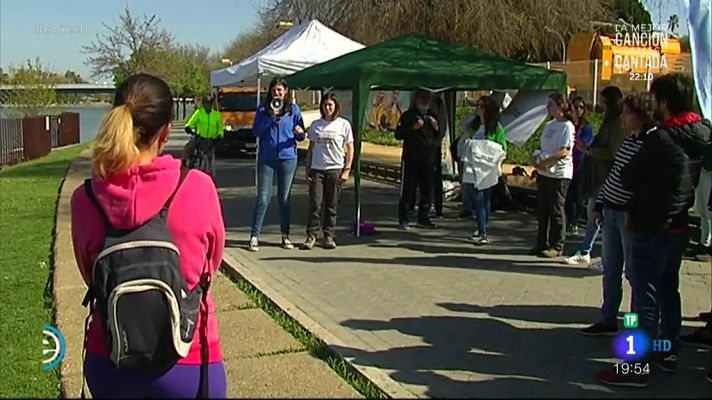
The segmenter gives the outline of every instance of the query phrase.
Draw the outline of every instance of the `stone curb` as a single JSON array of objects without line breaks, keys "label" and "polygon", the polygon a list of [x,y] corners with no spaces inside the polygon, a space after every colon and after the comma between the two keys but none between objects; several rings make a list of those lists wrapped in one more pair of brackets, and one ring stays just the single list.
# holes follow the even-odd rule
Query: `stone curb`
[{"label": "stone curb", "polygon": [[[83,335],[67,335],[68,332],[78,331],[71,326],[82,325],[78,332],[83,332],[84,320],[78,321],[74,320],[73,308],[81,307],[82,295],[83,291],[66,289],[84,288],[84,284],[75,264],[75,259],[71,239],[71,221],[70,208],[72,194],[76,187],[89,175],[82,164],[91,161],[91,149],[86,149],[72,161],[62,184],[57,204],[55,231],[55,242],[53,250],[54,263],[52,276],[53,296],[55,307],[55,319],[57,329],[62,332],[65,340],[66,348],[65,358],[61,364],[61,397],[66,398],[75,398],[79,397],[83,384],[81,359],[82,359]],[[85,312],[81,315],[86,318],[86,310],[82,308]],[[90,396],[87,390],[87,398]]]}]

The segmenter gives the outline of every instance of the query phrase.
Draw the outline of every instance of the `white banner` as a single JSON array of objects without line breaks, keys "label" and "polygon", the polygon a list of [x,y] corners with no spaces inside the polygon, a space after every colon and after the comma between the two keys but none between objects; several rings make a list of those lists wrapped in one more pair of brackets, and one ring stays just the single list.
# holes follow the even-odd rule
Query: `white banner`
[{"label": "white banner", "polygon": [[712,45],[711,41],[712,31],[712,0],[681,0],[687,10],[686,17],[689,33],[693,64],[694,79],[697,96],[704,119],[712,119],[712,73],[710,66],[712,63]]},{"label": "white banner", "polygon": [[554,91],[519,91],[501,116],[501,122],[505,129],[508,141],[513,144],[519,146],[523,145],[534,133],[547,116],[547,108],[548,96]]}]

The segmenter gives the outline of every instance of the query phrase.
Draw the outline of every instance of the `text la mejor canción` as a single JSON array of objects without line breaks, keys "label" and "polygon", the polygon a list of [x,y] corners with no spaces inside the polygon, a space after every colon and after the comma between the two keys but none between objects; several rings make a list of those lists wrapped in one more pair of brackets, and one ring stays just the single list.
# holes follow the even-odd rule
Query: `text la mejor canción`
[{"label": "text la mejor canci\u00f3n", "polygon": [[[668,43],[669,38],[667,33],[663,30],[661,26],[651,24],[631,25],[616,25],[616,31],[614,39],[615,46],[627,46],[649,48],[660,48]],[[657,53],[653,55],[649,54],[616,54],[613,61],[615,69],[619,72],[627,72],[636,69],[643,69],[650,68],[651,70],[668,69],[665,54]]]}]

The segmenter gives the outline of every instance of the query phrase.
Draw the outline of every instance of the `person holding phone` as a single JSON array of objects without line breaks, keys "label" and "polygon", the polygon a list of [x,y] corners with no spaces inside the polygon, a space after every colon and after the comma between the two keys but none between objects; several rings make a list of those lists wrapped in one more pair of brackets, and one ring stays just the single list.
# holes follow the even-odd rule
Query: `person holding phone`
[{"label": "person holding phone", "polygon": [[402,177],[401,182],[401,194],[399,204],[399,228],[403,230],[409,229],[409,211],[416,198],[416,191],[420,193],[418,209],[418,225],[427,228],[436,227],[428,217],[432,202],[432,185],[435,172],[435,160],[440,142],[439,123],[437,117],[430,109],[432,94],[426,90],[419,89],[415,91],[413,105],[401,116],[395,132],[395,138],[403,141],[401,164]]}]

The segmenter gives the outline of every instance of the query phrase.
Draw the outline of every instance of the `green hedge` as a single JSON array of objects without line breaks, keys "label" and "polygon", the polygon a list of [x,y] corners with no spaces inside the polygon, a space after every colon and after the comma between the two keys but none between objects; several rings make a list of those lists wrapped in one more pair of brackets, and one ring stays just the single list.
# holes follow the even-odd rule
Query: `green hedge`
[{"label": "green hedge", "polygon": [[[526,143],[521,146],[510,145],[508,149],[506,162],[512,164],[528,165],[530,156],[539,146],[540,136],[547,121],[544,121]],[[376,144],[397,147],[401,147],[402,142],[395,139],[393,132],[385,132],[367,128],[363,132],[363,141]],[[458,107],[456,111],[455,132],[459,133],[462,120],[472,112],[472,109],[468,107]],[[589,120],[593,126],[594,132],[597,133],[602,119],[602,114],[598,113],[588,113]]]}]

